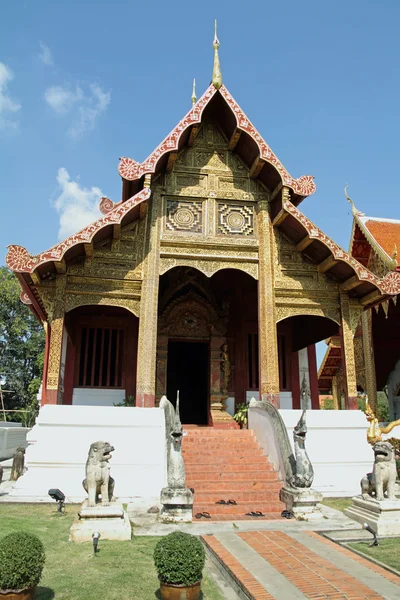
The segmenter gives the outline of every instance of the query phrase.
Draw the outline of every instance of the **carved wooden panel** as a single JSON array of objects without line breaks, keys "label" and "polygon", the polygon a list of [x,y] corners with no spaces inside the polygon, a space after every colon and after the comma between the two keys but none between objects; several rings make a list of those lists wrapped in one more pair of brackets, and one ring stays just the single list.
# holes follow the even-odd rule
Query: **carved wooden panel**
[{"label": "carved wooden panel", "polygon": [[253,206],[242,205],[231,203],[218,203],[218,234],[227,235],[254,236],[254,210]]},{"label": "carved wooden panel", "polygon": [[165,226],[167,231],[182,231],[194,233],[202,233],[203,229],[203,203],[200,201],[195,201],[167,200],[166,209],[166,222]]}]

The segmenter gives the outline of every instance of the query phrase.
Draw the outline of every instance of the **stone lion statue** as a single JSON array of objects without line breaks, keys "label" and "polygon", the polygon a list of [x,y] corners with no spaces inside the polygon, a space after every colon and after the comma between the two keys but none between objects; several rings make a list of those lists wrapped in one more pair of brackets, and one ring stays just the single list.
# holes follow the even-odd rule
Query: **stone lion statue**
[{"label": "stone lion statue", "polygon": [[376,500],[380,501],[384,500],[386,491],[387,498],[391,500],[396,500],[395,491],[396,473],[395,450],[389,442],[381,441],[375,443],[373,447],[374,451],[374,464],[372,473],[368,473],[361,481],[361,490],[363,498],[367,499],[374,496]]},{"label": "stone lion statue", "polygon": [[115,449],[108,442],[98,441],[91,444],[86,464],[86,477],[82,483],[83,487],[88,494],[88,506],[94,507],[99,500],[99,495],[101,495],[101,505],[108,506],[110,502],[114,501],[113,493],[115,481],[110,475],[110,467],[108,463],[111,457],[111,453]]}]

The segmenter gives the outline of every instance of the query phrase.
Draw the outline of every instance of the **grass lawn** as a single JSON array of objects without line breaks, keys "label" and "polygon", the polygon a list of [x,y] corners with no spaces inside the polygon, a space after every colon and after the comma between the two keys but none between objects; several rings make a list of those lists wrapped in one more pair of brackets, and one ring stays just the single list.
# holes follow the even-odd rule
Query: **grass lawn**
[{"label": "grass lawn", "polygon": [[380,546],[372,547],[367,546],[371,542],[358,542],[348,543],[349,547],[352,547],[368,556],[373,558],[399,571],[400,571],[400,537],[395,539],[384,539],[379,541]]},{"label": "grass lawn", "polygon": [[[36,600],[97,600],[101,598],[109,600],[149,600],[160,597],[158,593],[159,585],[153,562],[153,549],[159,538],[155,537],[134,537],[131,542],[99,541],[100,552],[94,557],[92,543],[79,544],[68,542],[69,529],[74,519],[78,507],[67,506],[67,515],[58,515],[55,505],[0,504],[0,537],[11,532],[22,531],[36,534],[44,544],[46,552],[46,561]],[[202,587],[204,600],[224,600],[214,582],[204,573]]]},{"label": "grass lawn", "polygon": [[329,498],[324,498],[322,502],[322,504],[324,504],[330,507],[343,512],[343,511],[351,505],[351,498],[347,497],[331,497]]}]

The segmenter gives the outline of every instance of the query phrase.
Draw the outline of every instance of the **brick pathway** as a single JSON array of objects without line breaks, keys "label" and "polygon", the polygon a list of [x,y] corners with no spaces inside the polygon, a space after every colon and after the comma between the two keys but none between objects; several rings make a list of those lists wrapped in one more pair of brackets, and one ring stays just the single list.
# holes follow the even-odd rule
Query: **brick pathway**
[{"label": "brick pathway", "polygon": [[263,530],[203,536],[203,540],[211,552],[252,600],[263,600],[276,598],[278,600],[294,600],[305,598],[316,600],[322,599],[375,600],[398,600],[400,596],[400,578],[369,561],[313,532],[289,532]]}]

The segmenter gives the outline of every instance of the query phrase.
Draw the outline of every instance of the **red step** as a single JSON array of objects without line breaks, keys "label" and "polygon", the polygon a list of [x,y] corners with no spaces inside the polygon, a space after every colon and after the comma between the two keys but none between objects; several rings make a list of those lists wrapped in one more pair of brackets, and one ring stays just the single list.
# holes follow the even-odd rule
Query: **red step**
[{"label": "red step", "polygon": [[[207,512],[215,519],[225,519],[246,518],[245,513],[259,511],[266,515],[266,518],[277,518],[285,507],[279,500],[279,491],[283,484],[257,442],[251,430],[224,430],[206,427],[202,428],[187,428],[187,435],[183,440],[183,453],[186,471],[187,486],[194,488],[195,492],[193,513]],[[227,501],[231,499],[237,501],[236,505],[215,504],[220,499]]]}]

